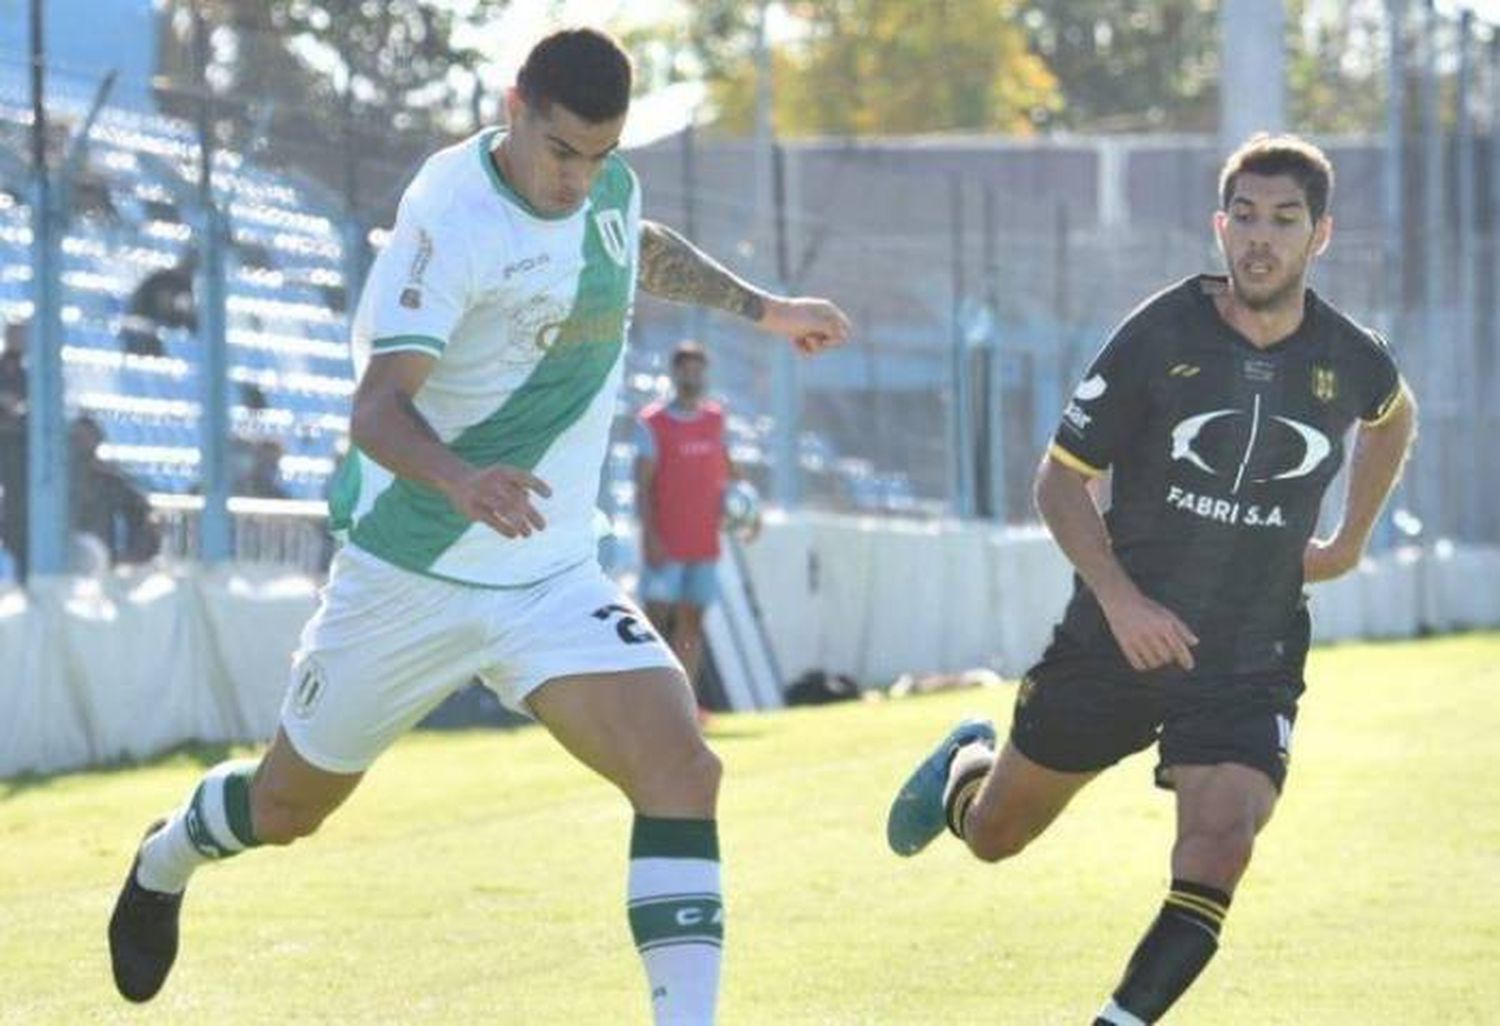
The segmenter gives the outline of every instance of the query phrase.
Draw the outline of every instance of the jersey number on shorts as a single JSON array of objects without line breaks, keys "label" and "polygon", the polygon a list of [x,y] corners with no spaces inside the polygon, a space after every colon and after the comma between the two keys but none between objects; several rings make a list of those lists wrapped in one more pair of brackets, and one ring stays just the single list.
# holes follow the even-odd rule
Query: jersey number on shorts
[{"label": "jersey number on shorts", "polygon": [[616,631],[621,640],[627,644],[641,644],[658,640],[655,634],[641,627],[635,611],[631,608],[616,604],[610,604],[593,612],[592,617],[605,622],[618,613],[619,617],[615,624]]}]

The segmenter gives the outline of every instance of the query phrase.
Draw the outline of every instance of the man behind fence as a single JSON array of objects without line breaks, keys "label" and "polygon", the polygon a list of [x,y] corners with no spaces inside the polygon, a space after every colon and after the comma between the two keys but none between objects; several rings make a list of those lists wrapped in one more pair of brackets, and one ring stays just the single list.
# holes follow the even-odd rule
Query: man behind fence
[{"label": "man behind fence", "polygon": [[[641,532],[642,564],[639,592],[653,625],[665,636],[684,668],[690,684],[697,688],[703,655],[703,615],[716,598],[723,500],[726,487],[741,475],[728,454],[723,407],[707,398],[708,354],[698,342],[684,341],[675,348],[670,359],[673,393],[669,401],[652,403],[642,411],[637,421],[636,500]],[[759,527],[758,516],[743,533],[751,541]]]},{"label": "man behind fence", "polygon": [[350,795],[379,753],[441,701],[476,675],[513,707],[537,718],[573,756],[620,787],[634,808],[627,912],[658,1023],[707,1024],[715,1017],[723,924],[715,810],[721,766],[700,735],[682,669],[639,612],[595,562],[594,505],[616,403],[634,289],[734,312],[812,353],[845,340],[849,323],[829,301],[770,296],[740,281],[667,228],[640,218],[640,185],[616,152],[630,99],[631,65],[613,38],[585,28],[552,34],[533,48],[507,97],[509,130],[486,130],[427,159],[402,199],[392,238],[370,273],[356,317],[355,341],[362,372],[352,411],[352,452],[330,503],[332,519],[348,530],[318,610],[303,632],[275,739],[261,760],[227,762],[208,771],[182,807],[148,830],[119,899],[109,930],[116,986],[129,1000],[149,1000],[160,988],[176,954],[179,905],[195,868],[263,844],[283,845],[310,834]]},{"label": "man behind fence", "polygon": [[[994,726],[976,719],[960,723],[913,773],[890,808],[887,840],[900,855],[915,855],[947,827],[981,860],[1013,857],[1046,829],[1076,793],[1104,768],[1155,743],[1159,749],[1156,783],[1176,792],[1177,826],[1168,896],[1095,1024],[1128,1026],[1157,1022],[1214,956],[1231,897],[1284,784],[1310,631],[1302,584],[1339,576],[1356,566],[1414,435],[1415,405],[1383,340],[1342,315],[1305,286],[1308,269],[1329,242],[1332,169],[1322,152],[1297,138],[1255,136],[1222,169],[1215,229],[1229,275],[1192,277],[1147,301],[1113,334],[1074,393],[1036,479],[1037,508],[1077,572],[1075,592],[1052,643],[1019,686],[1009,740],[996,755]],[[1328,540],[1312,539],[1324,493],[1342,462],[1344,434],[1357,423],[1343,520]],[[1110,469],[1110,510],[1102,518],[1086,486]]]}]

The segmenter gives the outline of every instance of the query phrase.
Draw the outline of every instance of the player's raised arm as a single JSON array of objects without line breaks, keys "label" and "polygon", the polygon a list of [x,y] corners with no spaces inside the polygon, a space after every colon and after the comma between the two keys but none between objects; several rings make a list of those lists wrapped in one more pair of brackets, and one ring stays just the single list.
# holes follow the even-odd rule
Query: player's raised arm
[{"label": "player's raised arm", "polygon": [[643,290],[662,299],[719,309],[748,319],[766,331],[787,337],[804,353],[813,353],[845,343],[851,330],[848,318],[835,304],[823,298],[773,296],[738,277],[673,230],[657,222],[641,220],[638,283]]},{"label": "player's raised arm", "polygon": [[1399,477],[1416,435],[1417,423],[1416,401],[1404,381],[1397,396],[1379,419],[1373,422],[1362,422],[1357,429],[1350,466],[1344,514],[1332,537],[1326,540],[1312,539],[1303,554],[1304,576],[1308,583],[1335,578],[1355,568],[1362,557],[1372,529],[1386,500]]}]

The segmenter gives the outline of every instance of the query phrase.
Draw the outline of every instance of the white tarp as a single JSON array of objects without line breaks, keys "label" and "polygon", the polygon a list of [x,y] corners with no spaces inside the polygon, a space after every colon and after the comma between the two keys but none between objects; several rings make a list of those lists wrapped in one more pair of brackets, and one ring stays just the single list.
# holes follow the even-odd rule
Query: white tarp
[{"label": "white tarp", "polygon": [[34,579],[25,592],[15,589],[0,593],[0,776],[26,771],[45,772],[150,755],[187,741],[244,741],[270,738],[300,626],[314,609],[315,585],[309,578],[250,571],[186,571],[85,578]]},{"label": "white tarp", "polygon": [[[952,672],[986,666],[1015,677],[1039,656],[1071,590],[1071,568],[1044,530],[951,522],[910,523],[881,519],[809,514],[794,521],[773,519],[746,555],[761,611],[783,672],[790,680],[813,668],[848,675],[868,686],[885,685],[903,673]],[[1430,551],[1408,549],[1384,553],[1342,579],[1311,587],[1315,639],[1322,643],[1349,639],[1410,637],[1419,633],[1500,626],[1500,548],[1459,547],[1442,541]]]},{"label": "white tarp", "polygon": [[[272,734],[300,628],[316,606],[314,580],[251,567],[144,572],[107,578],[34,580],[28,590],[0,589],[0,777],[26,771],[49,772],[150,755],[188,741],[261,741]],[[888,683],[902,673],[950,672],[985,665],[1016,676],[1039,654],[1070,590],[1069,566],[1043,531],[952,523],[910,523],[810,514],[793,521],[774,518],[744,556],[767,633],[787,681],[812,668],[850,675],[868,686]],[[1406,637],[1421,631],[1500,627],[1500,550],[1440,545],[1426,554],[1413,550],[1384,554],[1342,580],[1313,588],[1315,635],[1320,642],[1366,637]]]}]

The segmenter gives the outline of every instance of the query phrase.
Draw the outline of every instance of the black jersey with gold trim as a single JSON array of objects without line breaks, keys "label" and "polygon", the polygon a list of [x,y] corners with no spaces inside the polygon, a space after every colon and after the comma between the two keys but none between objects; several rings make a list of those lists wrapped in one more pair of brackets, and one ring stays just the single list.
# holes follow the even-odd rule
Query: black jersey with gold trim
[{"label": "black jersey with gold trim", "polygon": [[[1145,594],[1173,610],[1198,634],[1198,675],[1268,671],[1300,662],[1306,641],[1298,638],[1303,551],[1316,526],[1323,496],[1344,458],[1344,436],[1357,419],[1373,424],[1387,415],[1401,395],[1400,377],[1385,342],[1307,290],[1303,321],[1294,333],[1269,347],[1256,347],[1219,315],[1213,296],[1228,287],[1224,278],[1199,274],[1143,303],[1112,335],[1069,400],[1051,447],[1052,458],[1092,475],[1110,471],[1110,506],[1105,516],[1116,557]],[[1114,661],[1124,662],[1091,592],[1079,580],[1059,633]]]}]

